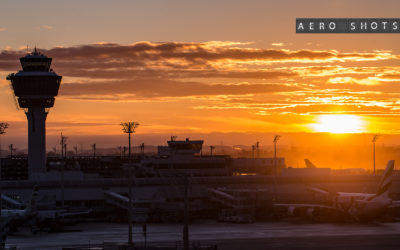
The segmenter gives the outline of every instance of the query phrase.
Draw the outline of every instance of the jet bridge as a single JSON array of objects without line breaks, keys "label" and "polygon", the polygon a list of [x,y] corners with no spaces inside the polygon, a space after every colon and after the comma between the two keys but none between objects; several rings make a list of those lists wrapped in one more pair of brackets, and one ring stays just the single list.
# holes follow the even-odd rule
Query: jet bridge
[{"label": "jet bridge", "polygon": [[[120,208],[127,210],[129,209],[129,198],[125,196],[112,191],[104,191],[104,199],[107,203]],[[140,203],[149,203],[147,202],[139,201],[132,199],[132,217],[135,222],[143,222],[147,221],[149,208],[145,207],[134,207]]]},{"label": "jet bridge", "polygon": [[233,188],[207,188],[210,199],[222,205],[236,209],[252,209],[256,207],[260,203],[269,201],[272,197],[272,192],[268,189],[263,189]]}]

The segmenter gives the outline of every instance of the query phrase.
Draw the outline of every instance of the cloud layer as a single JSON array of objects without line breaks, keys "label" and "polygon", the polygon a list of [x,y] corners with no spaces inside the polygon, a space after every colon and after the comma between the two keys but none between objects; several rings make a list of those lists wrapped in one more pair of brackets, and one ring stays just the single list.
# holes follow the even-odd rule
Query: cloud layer
[{"label": "cloud layer", "polygon": [[[273,44],[274,48],[270,49],[254,48],[248,43],[230,42],[206,42],[202,43],[168,42],[162,43],[139,42],[129,45],[122,45],[110,43],[104,43],[67,47],[57,47],[40,51],[53,58],[53,66],[58,73],[65,77],[60,91],[60,98],[72,100],[116,101],[158,100],[173,101],[195,98],[196,102],[189,107],[194,110],[230,110],[245,111],[251,116],[261,117],[269,114],[304,115],[331,113],[348,113],[377,116],[389,115],[394,116],[400,108],[398,99],[400,95],[398,85],[400,81],[400,56],[389,51],[353,52],[341,52],[334,50],[296,50],[280,49],[285,44],[277,42]],[[0,71],[13,72],[20,68],[18,58],[24,55],[24,51],[4,50],[0,52]]]}]

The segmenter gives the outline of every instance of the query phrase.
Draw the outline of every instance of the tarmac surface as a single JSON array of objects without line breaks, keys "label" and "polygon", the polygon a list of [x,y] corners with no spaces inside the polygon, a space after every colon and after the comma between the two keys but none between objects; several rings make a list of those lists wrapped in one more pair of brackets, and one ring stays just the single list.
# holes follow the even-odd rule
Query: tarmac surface
[{"label": "tarmac surface", "polygon": [[[211,221],[203,221],[191,224],[189,228],[191,241],[198,241],[202,243],[217,243],[219,250],[272,249],[349,249],[353,250],[362,249],[400,249],[400,222],[386,223],[352,224],[318,223],[306,223],[298,221],[261,222],[250,224],[240,224],[218,223]],[[127,242],[127,225],[112,223],[88,223],[75,226],[69,229],[82,230],[78,232],[48,233],[33,234],[27,229],[23,229],[19,232],[9,235],[6,245],[15,245],[19,249],[38,249],[42,250],[53,249],[60,249],[64,246],[84,245],[93,245],[105,242]],[[182,240],[182,224],[147,224],[147,243],[152,244],[159,242],[168,242],[173,243]],[[135,224],[133,240],[136,244],[143,245],[144,237],[141,225]]]}]

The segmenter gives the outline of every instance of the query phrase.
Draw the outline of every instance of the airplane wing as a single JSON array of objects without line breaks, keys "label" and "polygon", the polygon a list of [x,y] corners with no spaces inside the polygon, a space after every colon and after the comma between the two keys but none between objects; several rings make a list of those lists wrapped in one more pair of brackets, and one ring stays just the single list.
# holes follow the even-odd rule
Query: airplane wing
[{"label": "airplane wing", "polygon": [[273,204],[274,207],[281,208],[287,208],[291,207],[300,208],[313,208],[317,207],[322,208],[333,208],[335,207],[325,205],[317,204]]},{"label": "airplane wing", "polygon": [[368,198],[376,195],[377,194],[363,193],[354,193],[340,192],[335,193],[340,196],[347,197],[364,197]]},{"label": "airplane wing", "polygon": [[331,206],[318,204],[273,204],[274,209],[276,214],[280,217],[291,216],[295,216],[306,217],[316,219],[320,219],[321,215],[332,216],[338,212],[340,211],[336,208]]},{"label": "airplane wing", "polygon": [[92,211],[93,210],[77,211],[58,210],[42,210],[38,211],[38,218],[42,220],[49,219],[55,219],[59,218],[72,217],[77,216],[90,214]]},{"label": "airplane wing", "polygon": [[86,215],[92,213],[92,210],[88,210],[86,211],[82,211],[72,212],[68,212],[62,213],[58,216],[63,217],[71,217],[75,216]]},{"label": "airplane wing", "polygon": [[321,188],[313,187],[308,186],[307,189],[310,191],[324,195],[331,195],[331,193],[330,192],[326,190]]}]

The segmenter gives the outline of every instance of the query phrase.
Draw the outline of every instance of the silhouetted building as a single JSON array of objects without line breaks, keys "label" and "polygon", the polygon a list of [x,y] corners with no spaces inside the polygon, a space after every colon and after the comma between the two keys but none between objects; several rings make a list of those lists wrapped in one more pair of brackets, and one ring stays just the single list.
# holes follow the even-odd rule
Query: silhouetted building
[{"label": "silhouetted building", "polygon": [[187,139],[182,141],[174,140],[167,141],[168,146],[158,146],[158,157],[145,158],[141,161],[139,166],[149,173],[154,175],[158,175],[162,176],[174,174],[186,174],[194,176],[224,176],[229,175],[228,162],[228,157],[223,155],[217,156],[202,156],[201,154],[203,142],[202,140],[191,140]]},{"label": "silhouetted building", "polygon": [[1,170],[1,179],[4,180],[27,180],[28,178],[28,169],[27,162],[26,158],[21,158],[17,157],[13,158],[9,157],[10,158],[3,158],[0,160]]}]

